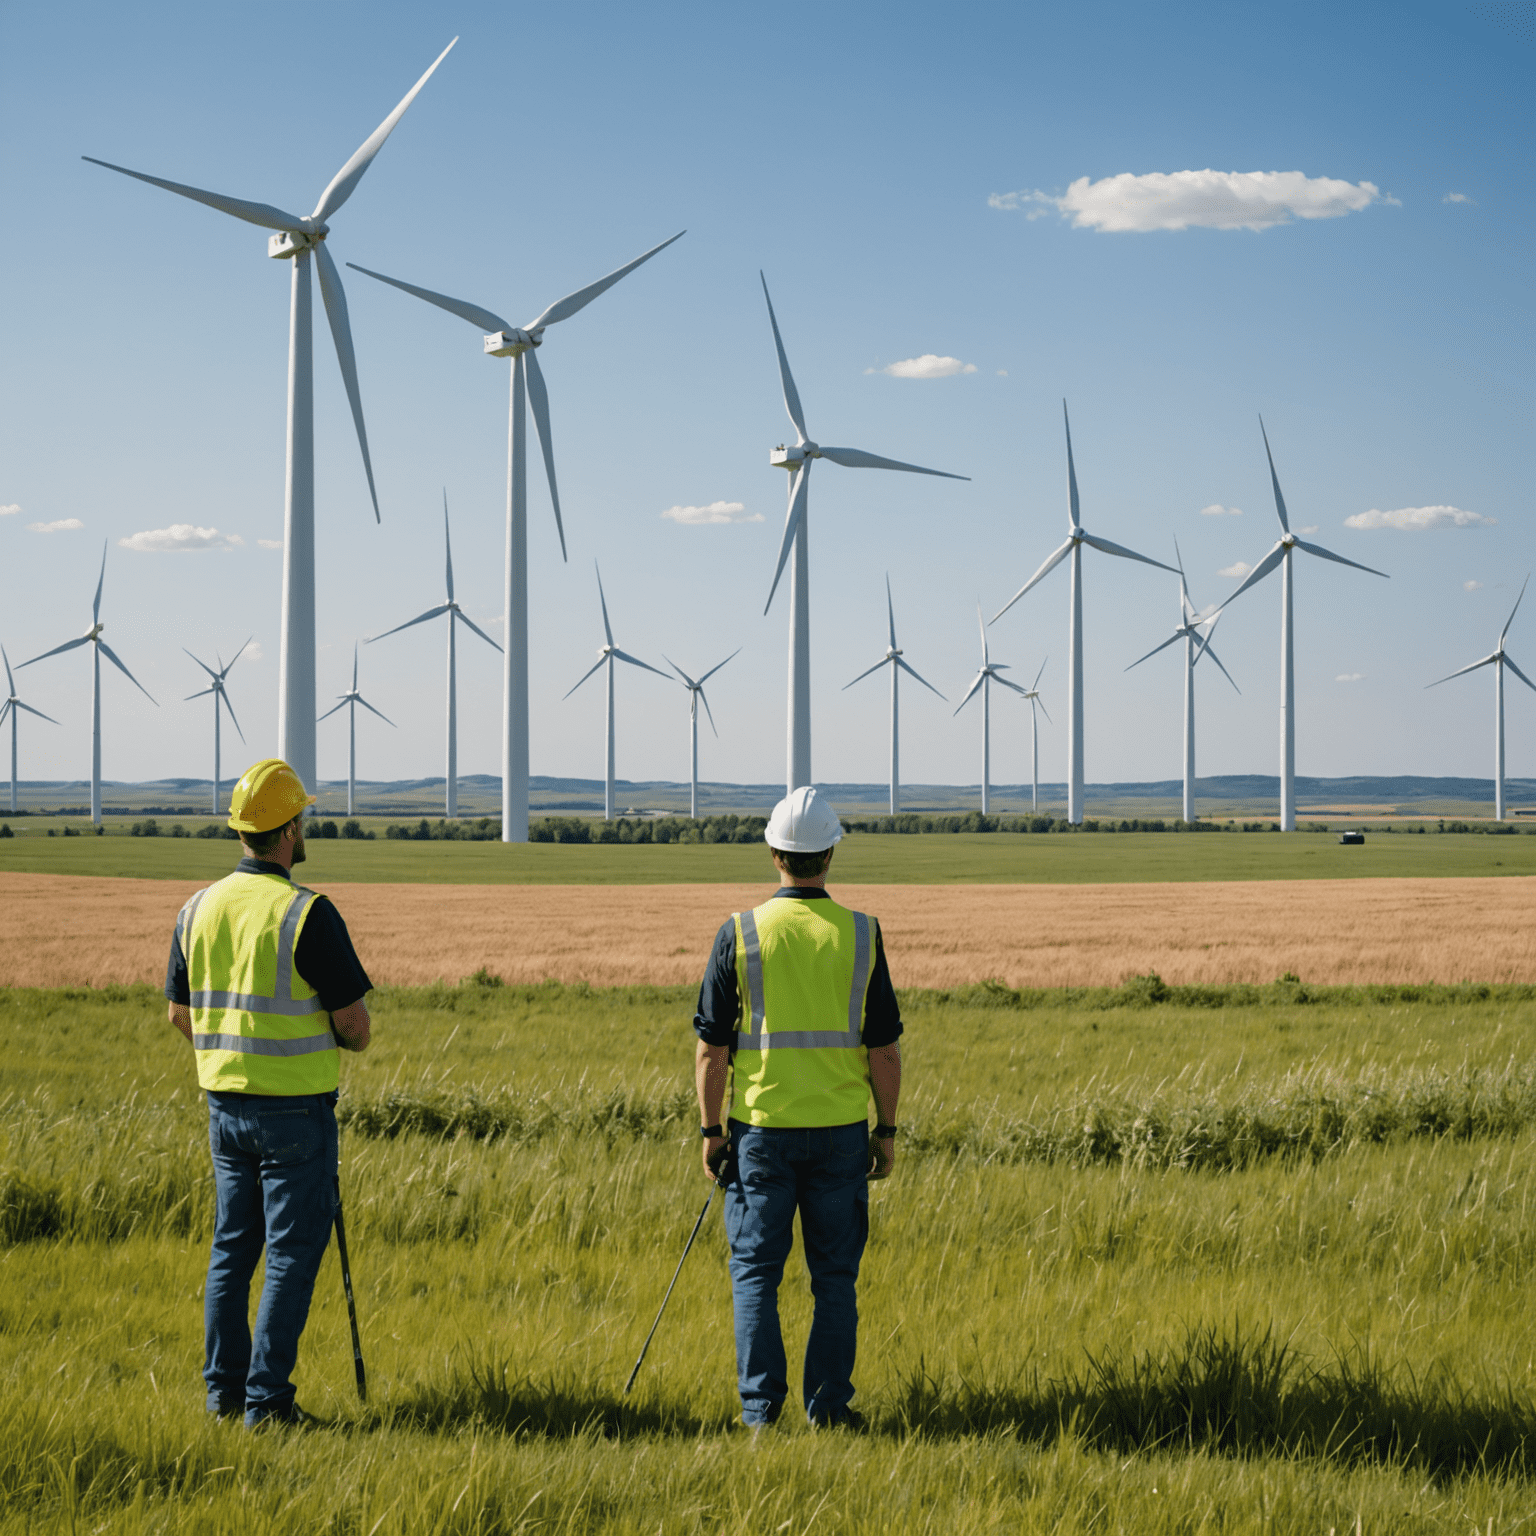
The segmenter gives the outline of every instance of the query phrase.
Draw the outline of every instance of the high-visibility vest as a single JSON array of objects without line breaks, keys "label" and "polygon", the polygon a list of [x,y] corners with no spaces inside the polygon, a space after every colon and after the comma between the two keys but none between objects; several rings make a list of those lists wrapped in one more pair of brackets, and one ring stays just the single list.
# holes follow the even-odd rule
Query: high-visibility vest
[{"label": "high-visibility vest", "polygon": [[179,913],[177,929],[187,968],[199,1085],[206,1090],[284,1096],[324,1093],[337,1089],[340,1048],[320,999],[294,968],[294,951],[317,894],[275,874],[236,872],[192,896]]},{"label": "high-visibility vest", "polygon": [[829,898],[776,898],[748,912],[735,914],[737,979],[741,1008],[734,1063],[734,1100],[730,1118],[753,1126],[808,1127],[852,1124],[867,1117],[870,1088],[867,1050],[862,1043],[862,1027],[878,932],[875,919],[842,907]]}]

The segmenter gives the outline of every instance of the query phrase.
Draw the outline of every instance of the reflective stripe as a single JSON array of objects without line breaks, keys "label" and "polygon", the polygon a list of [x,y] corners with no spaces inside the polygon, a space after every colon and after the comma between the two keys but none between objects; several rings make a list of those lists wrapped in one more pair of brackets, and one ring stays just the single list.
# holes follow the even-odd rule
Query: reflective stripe
[{"label": "reflective stripe", "polygon": [[741,914],[743,945],[747,971],[752,1031],[756,1034],[760,1033],[765,1015],[763,977],[759,937],[753,911],[749,910]]},{"label": "reflective stripe", "polygon": [[182,944],[184,962],[186,958],[186,947],[190,939],[194,919],[198,908],[209,888],[205,888],[194,893],[184,906],[178,918],[177,935]]},{"label": "reflective stripe", "polygon": [[736,1051],[772,1049],[858,1049],[861,1044],[864,1003],[871,963],[870,920],[864,913],[854,912],[855,942],[854,966],[848,1013],[850,1027],[845,1031],[806,1031],[784,1030],[762,1031],[765,1012],[761,955],[754,915],[749,911],[741,915],[753,1028],[751,1033],[737,1032]]},{"label": "reflective stripe", "polygon": [[285,912],[280,928],[277,954],[275,996],[277,1000],[286,1001],[292,998],[293,959],[296,936],[300,922],[309,905],[315,898],[315,892],[298,886]]},{"label": "reflective stripe", "polygon": [[[295,889],[279,928],[274,995],[269,998],[254,994],[214,991],[192,992],[190,1006],[203,1009],[230,1009],[267,1016],[302,1017],[325,1011],[318,997],[293,1000],[294,950],[298,928],[306,911],[315,898],[313,891],[300,887]],[[320,1045],[306,1045],[305,1051],[269,1050],[264,1048],[267,1044],[289,1045],[293,1042],[263,1042],[262,1049],[252,1049],[255,1054],[303,1054],[307,1051],[328,1048]],[[185,908],[189,933],[198,904],[205,892],[198,892]],[[200,1036],[196,1038],[240,1040],[242,1036]],[[240,1049],[235,1046],[198,1046],[199,1049]]]},{"label": "reflective stripe", "polygon": [[195,1009],[232,1009],[254,1014],[289,1017],[301,1017],[325,1011],[319,997],[296,1000],[230,992],[203,991],[192,993],[190,1006]]},{"label": "reflective stripe", "polygon": [[870,921],[866,914],[854,911],[855,943],[854,967],[849,1009],[849,1031],[854,1047],[859,1044],[861,1036],[865,993],[869,978],[871,954]]},{"label": "reflective stripe", "polygon": [[339,1048],[335,1034],[328,1030],[324,1033],[292,1039],[273,1039],[227,1034],[195,1034],[193,1038],[195,1049],[202,1051],[220,1051],[251,1055],[287,1057],[305,1055]]}]

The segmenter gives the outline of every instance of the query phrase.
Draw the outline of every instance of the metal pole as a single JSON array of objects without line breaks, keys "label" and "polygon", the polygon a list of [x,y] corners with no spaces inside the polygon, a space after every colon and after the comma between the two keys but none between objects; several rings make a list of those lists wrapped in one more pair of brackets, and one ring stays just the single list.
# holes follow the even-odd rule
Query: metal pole
[{"label": "metal pole", "polygon": [[346,1241],[343,1211],[338,1173],[335,1182],[335,1229],[341,1270],[350,1324],[356,1382],[359,1400],[365,1404],[367,1400],[366,1372],[362,1352]]},{"label": "metal pole", "polygon": [[709,1194],[699,1214],[657,1315],[623,1390],[622,1396],[628,1395],[638,1375],[642,1364],[688,1255],[711,1205],[717,1185],[712,1184]]}]

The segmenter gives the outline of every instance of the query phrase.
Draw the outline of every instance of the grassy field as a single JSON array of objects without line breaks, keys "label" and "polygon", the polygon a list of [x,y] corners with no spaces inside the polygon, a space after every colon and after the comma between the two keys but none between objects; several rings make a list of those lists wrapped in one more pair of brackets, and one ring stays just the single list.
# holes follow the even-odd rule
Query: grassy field
[{"label": "grassy field", "polygon": [[[1536,837],[1471,834],[1373,834],[1363,846],[1342,847],[1332,834],[1080,834],[849,835],[838,848],[835,875],[847,883],[1091,883],[1536,874]],[[772,875],[761,845],[526,844],[385,841],[311,840],[304,877],[318,881],[641,884],[755,881]],[[239,851],[229,842],[189,838],[45,837],[36,823],[26,835],[0,841],[0,871],[211,880],[227,872]]]},{"label": "grassy field", "polygon": [[[376,993],[377,1048],[345,1065],[343,1174],[373,1398],[355,1403],[338,1273],[328,1257],[300,1362],[300,1400],[334,1426],[296,1439],[210,1425],[200,1411],[200,1300],[211,1208],[205,1121],[189,1058],[152,989],[0,994],[0,1531],[391,1532],[1326,1532],[1513,1531],[1536,1516],[1536,1331],[1531,1176],[1536,1160],[1536,996],[1530,988],[1311,993],[1297,986],[1165,995],[1153,988],[1021,997],[992,988],[904,997],[908,1083],[898,1176],[873,1192],[857,1383],[872,1435],[814,1434],[787,1419],[755,1453],[735,1430],[730,1311],[719,1215],[712,1211],[630,1402],[618,1394],[706,1191],[695,1164],[687,991],[465,986]],[[790,1347],[804,1341],[810,1296],[796,1255],[783,1289]]]}]

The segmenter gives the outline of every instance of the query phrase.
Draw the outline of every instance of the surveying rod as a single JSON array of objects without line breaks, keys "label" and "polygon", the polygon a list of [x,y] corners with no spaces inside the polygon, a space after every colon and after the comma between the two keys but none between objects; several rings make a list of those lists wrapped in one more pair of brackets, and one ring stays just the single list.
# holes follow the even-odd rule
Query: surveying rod
[{"label": "surveying rod", "polygon": [[350,1325],[358,1399],[365,1404],[367,1400],[366,1373],[362,1352],[348,1254],[338,1172],[335,1182],[335,1228],[342,1278]]}]

